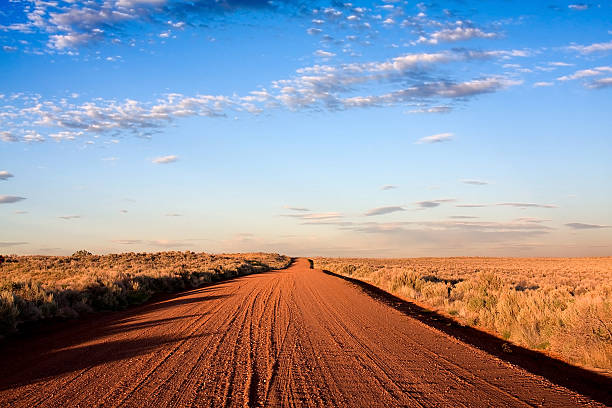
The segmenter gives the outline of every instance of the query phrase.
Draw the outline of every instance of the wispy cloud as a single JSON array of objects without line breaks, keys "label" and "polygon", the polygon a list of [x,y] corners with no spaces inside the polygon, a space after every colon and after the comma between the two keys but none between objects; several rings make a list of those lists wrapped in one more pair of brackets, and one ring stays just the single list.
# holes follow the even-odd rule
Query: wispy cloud
[{"label": "wispy cloud", "polygon": [[24,245],[28,244],[28,242],[9,242],[3,241],[5,242],[0,241],[0,247],[10,247]]},{"label": "wispy cloud", "polygon": [[65,220],[81,219],[80,218],[82,217],[79,215],[67,215],[63,216],[58,216],[58,218]]},{"label": "wispy cloud", "polygon": [[161,239],[163,240],[154,240],[146,241],[148,245],[157,247],[172,248],[189,247],[193,245],[193,244],[188,242],[176,240],[165,240]]},{"label": "wispy cloud", "polygon": [[612,50],[612,40],[607,42],[595,43],[588,45],[573,45],[566,47],[570,50],[576,51],[585,54],[589,54],[597,52],[604,52]]},{"label": "wispy cloud", "polygon": [[433,106],[431,107],[415,109],[408,111],[407,113],[415,114],[418,113],[448,113],[452,111],[452,108],[449,106]]},{"label": "wispy cloud", "polygon": [[609,73],[612,72],[612,66],[600,66],[595,68],[579,70],[572,74],[563,76],[557,78],[557,80],[562,81],[567,81],[586,78],[601,75],[605,73]]},{"label": "wispy cloud", "polygon": [[0,131],[0,139],[1,141],[10,143],[11,142],[17,142],[20,140],[19,139],[14,133],[7,131]]},{"label": "wispy cloud", "polygon": [[441,134],[436,134],[419,139],[416,143],[419,144],[428,144],[446,142],[452,140],[452,139],[454,135],[453,133],[439,133]]},{"label": "wispy cloud", "polygon": [[612,228],[612,226],[606,225],[593,224],[581,223],[574,222],[572,223],[567,223],[565,224],[566,226],[571,228],[580,230],[589,229],[597,229]]},{"label": "wispy cloud", "polygon": [[332,52],[321,50],[317,50],[314,54],[319,57],[326,58],[330,58],[336,56],[336,54]]},{"label": "wispy cloud", "polygon": [[428,37],[422,37],[416,42],[420,43],[437,44],[441,42],[454,42],[465,41],[477,38],[486,39],[492,39],[498,37],[497,33],[483,31],[479,28],[468,26],[469,22],[458,21],[456,24],[457,26],[453,28],[447,28],[434,32]]},{"label": "wispy cloud", "polygon": [[[116,1],[90,2],[57,1],[53,2],[38,1],[24,3],[22,11],[15,16],[16,20],[23,22],[0,26],[1,31],[16,31],[25,35],[34,34],[46,38],[46,49],[53,51],[62,51],[78,48],[93,42],[104,41],[111,43],[122,43],[131,27],[138,26],[141,30],[153,32],[160,27],[167,29],[161,37],[168,38],[171,31],[180,31],[188,27],[202,26],[207,21],[219,15],[227,16],[231,12],[241,9],[278,10],[292,6],[298,6],[297,2],[287,1],[274,3],[264,0],[234,0],[191,2],[170,2],[163,0],[120,0]],[[133,43],[134,39],[128,38],[128,41]],[[18,10],[18,4],[13,8]]]},{"label": "wispy cloud", "polygon": [[273,81],[268,88],[261,88],[243,95],[201,95],[189,96],[178,93],[169,93],[155,101],[119,100],[105,100],[96,98],[84,103],[64,98],[44,100],[40,95],[15,94],[10,103],[0,107],[0,123],[5,129],[0,137],[4,141],[42,142],[49,138],[57,141],[72,140],[93,135],[126,133],[148,138],[172,122],[187,117],[226,117],[230,114],[257,115],[267,110],[285,108],[291,110],[327,110],[332,111],[402,105],[418,105],[420,111],[448,111],[452,104],[463,103],[476,96],[499,91],[523,82],[514,78],[496,75],[460,80],[437,73],[440,65],[504,58],[509,54],[503,51],[485,51],[453,50],[428,53],[408,53],[387,60],[333,65],[316,65],[299,69],[292,78]]},{"label": "wispy cloud", "polygon": [[545,225],[513,221],[507,222],[474,221],[462,220],[441,220],[439,221],[415,221],[382,223],[374,222],[362,223],[342,228],[369,234],[374,234],[392,237],[395,243],[410,241],[422,243],[428,241],[438,246],[447,243],[454,246],[459,242],[502,242],[507,240],[540,235],[548,233],[554,229]]},{"label": "wispy cloud", "polygon": [[396,189],[398,188],[398,186],[392,185],[385,185],[380,188],[380,189],[384,191],[386,191]]},{"label": "wispy cloud", "polygon": [[568,5],[568,8],[573,10],[582,11],[586,10],[590,7],[586,4],[572,4]]},{"label": "wispy cloud", "polygon": [[436,200],[421,201],[414,203],[421,209],[425,209],[434,208],[439,206],[444,203],[452,202],[457,201],[454,199],[440,199]]},{"label": "wispy cloud", "polygon": [[507,202],[503,203],[499,203],[495,205],[500,206],[507,206],[521,208],[558,208],[558,206],[551,204],[543,204],[531,203],[511,202]]},{"label": "wispy cloud", "polygon": [[26,199],[27,198],[16,196],[4,195],[0,195],[0,204],[13,203],[15,203]]},{"label": "wispy cloud", "polygon": [[366,211],[364,215],[367,216],[371,216],[382,215],[400,211],[404,211],[406,210],[402,207],[398,206],[388,206],[384,207],[380,207],[372,209]]},{"label": "wispy cloud", "polygon": [[462,179],[461,182],[465,184],[476,185],[480,185],[478,186],[484,185],[488,185],[489,183],[489,182],[481,180],[471,179]]},{"label": "wispy cloud", "polygon": [[3,170],[4,171],[0,171],[0,180],[9,180],[7,179],[11,178],[15,176],[7,171]]},{"label": "wispy cloud", "polygon": [[308,212],[311,211],[307,208],[302,207],[298,207],[284,206],[284,208],[292,211],[303,212]]},{"label": "wispy cloud", "polygon": [[454,206],[456,207],[463,208],[479,208],[486,207],[489,205],[487,204],[458,204]]},{"label": "wispy cloud", "polygon": [[139,244],[143,242],[142,240],[137,240],[125,239],[123,240],[112,240],[111,242],[123,245],[132,245]]},{"label": "wispy cloud", "polygon": [[188,241],[195,241],[193,240],[169,240],[165,239],[153,240],[129,239],[118,239],[110,241],[120,245],[144,245],[152,247],[171,248],[179,248],[190,247],[194,244]]},{"label": "wispy cloud", "polygon": [[287,214],[282,215],[286,217],[298,218],[305,220],[323,220],[343,218],[342,214],[335,212],[328,212],[324,213],[319,213],[297,214]]},{"label": "wispy cloud", "polygon": [[538,82],[534,83],[533,87],[547,87],[554,86],[554,84],[553,82],[541,81],[543,82]]},{"label": "wispy cloud", "polygon": [[184,215],[177,213],[168,213],[164,215],[167,217],[181,217]]},{"label": "wispy cloud", "polygon": [[601,89],[605,88],[612,87],[612,77],[605,77],[607,78],[603,78],[592,81],[586,85],[588,88],[595,89]]},{"label": "wispy cloud", "polygon": [[177,161],[178,161],[178,156],[173,155],[170,155],[166,156],[158,157],[152,160],[153,163],[158,164],[166,164],[173,163]]}]

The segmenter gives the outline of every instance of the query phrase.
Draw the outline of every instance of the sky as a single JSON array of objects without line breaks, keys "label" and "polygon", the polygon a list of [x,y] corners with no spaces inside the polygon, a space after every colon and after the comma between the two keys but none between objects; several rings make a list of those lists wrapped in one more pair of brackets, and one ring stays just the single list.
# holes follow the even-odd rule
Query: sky
[{"label": "sky", "polygon": [[213,252],[267,251],[299,256],[415,257],[427,256],[612,256],[612,3],[607,0],[583,3],[556,1],[465,0],[425,2],[394,0],[343,2],[275,0],[134,0],[44,1],[0,0],[0,253],[63,255],[82,249],[100,253],[182,250]]}]

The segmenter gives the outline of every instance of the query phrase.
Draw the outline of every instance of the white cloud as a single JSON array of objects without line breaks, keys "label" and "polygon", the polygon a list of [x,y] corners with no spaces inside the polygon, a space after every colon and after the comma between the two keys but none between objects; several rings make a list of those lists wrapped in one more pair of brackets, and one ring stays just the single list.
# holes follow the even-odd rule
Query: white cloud
[{"label": "white cloud", "polygon": [[478,28],[464,26],[464,24],[460,21],[458,26],[454,28],[446,28],[433,33],[427,38],[422,37],[418,42],[424,42],[430,44],[437,44],[441,42],[452,42],[465,41],[477,38],[481,38],[490,39],[498,37],[498,34],[489,32],[485,32]]},{"label": "white cloud", "polygon": [[319,57],[330,58],[330,57],[334,57],[336,54],[334,53],[322,50],[316,50],[314,54]]},{"label": "white cloud", "polygon": [[385,191],[395,189],[399,188],[397,187],[399,186],[392,185],[385,185],[381,187],[381,190]]},{"label": "white cloud", "polygon": [[547,87],[552,86],[555,84],[552,82],[541,81],[543,82],[538,82],[534,83],[533,87]]},{"label": "white cloud", "polygon": [[434,107],[425,108],[421,108],[413,110],[408,111],[408,113],[448,113],[452,111],[452,108],[448,106],[432,106]]},{"label": "white cloud", "polygon": [[36,131],[32,130],[26,130],[24,136],[23,134],[22,140],[28,143],[35,142],[41,142],[45,141],[45,138],[41,134]]},{"label": "white cloud", "polygon": [[603,78],[595,80],[587,84],[587,87],[593,89],[600,89],[605,88],[612,87],[612,77],[605,77],[607,78]]},{"label": "white cloud", "polygon": [[[122,101],[97,99],[79,103],[74,100],[43,100],[40,96],[16,95],[13,103],[0,107],[0,122],[7,130],[0,132],[0,138],[5,141],[41,142],[48,136],[57,141],[74,140],[85,135],[128,133],[148,138],[173,121],[192,116],[227,117],[229,112],[259,114],[267,109],[287,108],[291,110],[338,110],[407,104],[419,106],[418,112],[448,112],[452,107],[439,104],[462,103],[475,96],[498,91],[522,83],[517,80],[496,76],[460,81],[445,79],[432,80],[438,65],[495,58],[506,54],[495,51],[488,52],[456,50],[431,53],[419,53],[405,54],[389,60],[334,65],[315,65],[297,70],[295,78],[273,81],[270,90],[264,88],[250,92],[245,96],[202,95],[190,96],[172,93],[149,103],[128,99]],[[21,128],[21,134],[17,135],[13,129]],[[381,88],[387,92],[380,94]],[[46,129],[50,134],[43,134]]]},{"label": "white cloud", "polygon": [[572,64],[564,62],[549,62],[548,65],[556,67],[565,67],[572,66],[575,64]]},{"label": "white cloud", "polygon": [[568,5],[568,8],[573,10],[582,11],[586,10],[590,7],[586,4],[572,4]]},{"label": "white cloud", "polygon": [[15,203],[26,199],[27,198],[16,196],[4,195],[0,195],[0,204]]},{"label": "white cloud", "polygon": [[68,48],[76,48],[87,43],[91,41],[95,38],[95,35],[91,33],[68,33],[70,34],[56,35],[51,35],[49,38],[48,47],[58,50],[62,50]]},{"label": "white cloud", "polygon": [[164,164],[173,163],[177,161],[178,161],[178,156],[174,155],[170,155],[166,156],[158,157],[152,160],[153,163],[158,164]]},{"label": "white cloud", "polygon": [[612,41],[607,41],[609,42],[595,43],[588,45],[573,45],[566,47],[570,50],[576,51],[584,54],[588,54],[596,52],[603,52],[612,50]]},{"label": "white cloud", "polygon": [[0,131],[0,140],[2,140],[4,142],[16,142],[20,140],[12,133],[8,131]]},{"label": "white cloud", "polygon": [[436,134],[419,139],[416,143],[421,144],[428,144],[446,142],[452,140],[452,139],[454,135],[453,133],[439,133],[441,134]]},{"label": "white cloud", "polygon": [[0,172],[0,180],[8,180],[10,178],[14,177],[14,175],[5,170],[1,171]]},{"label": "white cloud", "polygon": [[595,76],[601,75],[607,72],[612,72],[612,66],[602,66],[589,69],[579,70],[572,74],[563,76],[557,78],[557,80],[562,81],[566,81],[580,79]]},{"label": "white cloud", "polygon": [[[169,2],[165,0],[120,0],[79,2],[70,0],[60,2],[35,0],[22,3],[22,15],[15,18],[25,19],[25,23],[17,23],[6,26],[0,26],[1,31],[18,31],[24,34],[38,34],[47,39],[47,49],[57,51],[78,48],[93,41],[108,40],[112,43],[121,43],[121,36],[130,31],[128,26],[143,23],[153,26],[169,25],[177,29],[183,29],[187,24],[183,19],[196,23],[218,12],[226,13],[241,8],[260,8],[276,9],[273,3],[263,0],[257,0],[245,2],[229,1],[214,1],[200,2],[195,4],[182,2]],[[145,31],[155,31],[154,28],[145,27],[141,24],[140,28]],[[16,11],[19,2],[14,2]]]}]

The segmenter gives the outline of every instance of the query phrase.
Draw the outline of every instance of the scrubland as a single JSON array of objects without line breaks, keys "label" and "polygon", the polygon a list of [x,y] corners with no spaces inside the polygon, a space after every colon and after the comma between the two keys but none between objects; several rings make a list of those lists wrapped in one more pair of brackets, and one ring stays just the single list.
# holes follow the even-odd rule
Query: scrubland
[{"label": "scrubland", "polygon": [[596,258],[442,258],[382,259],[314,258],[315,267],[365,281],[403,298],[416,301],[426,307],[442,312],[467,325],[487,330],[513,343],[533,349],[547,351],[570,363],[603,370],[612,373],[612,257]]},{"label": "scrubland", "polygon": [[93,311],[122,309],[130,305],[144,302],[153,294],[163,292],[173,292],[232,277],[287,267],[292,259],[285,256],[261,253],[212,255],[203,253],[186,252],[130,253],[103,255],[93,255],[85,251],[80,251],[70,256],[8,256],[0,267],[0,337],[16,331],[20,324],[50,318],[69,318]]}]

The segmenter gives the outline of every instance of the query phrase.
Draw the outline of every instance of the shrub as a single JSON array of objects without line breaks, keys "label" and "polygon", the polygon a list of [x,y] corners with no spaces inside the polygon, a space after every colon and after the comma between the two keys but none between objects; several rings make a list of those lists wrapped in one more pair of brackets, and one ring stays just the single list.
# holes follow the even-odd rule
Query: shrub
[{"label": "shrub", "polygon": [[178,252],[113,254],[100,256],[81,250],[69,257],[35,256],[11,257],[11,263],[6,263],[0,276],[0,336],[15,332],[20,324],[50,318],[72,318],[84,313],[101,310],[116,310],[147,301],[155,292],[175,292],[186,288],[197,287],[209,282],[252,273],[283,268],[289,265],[290,258],[276,254],[231,254],[221,255],[197,254],[193,252]]},{"label": "shrub", "polygon": [[315,267],[358,278],[405,298],[418,300],[448,314],[462,323],[494,331],[502,338],[533,349],[553,351],[569,362],[612,371],[612,257],[602,258],[438,258],[398,259],[362,259],[314,258]]}]

